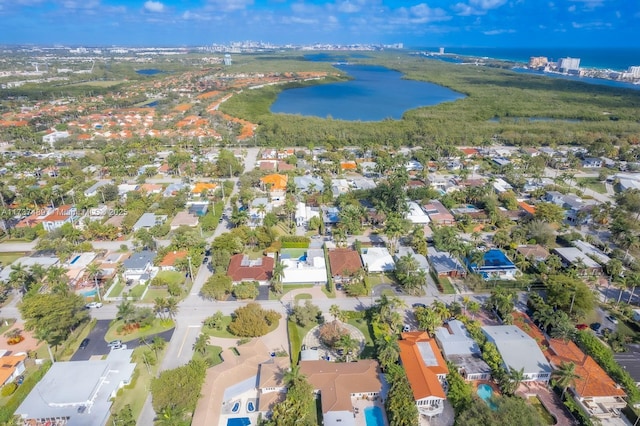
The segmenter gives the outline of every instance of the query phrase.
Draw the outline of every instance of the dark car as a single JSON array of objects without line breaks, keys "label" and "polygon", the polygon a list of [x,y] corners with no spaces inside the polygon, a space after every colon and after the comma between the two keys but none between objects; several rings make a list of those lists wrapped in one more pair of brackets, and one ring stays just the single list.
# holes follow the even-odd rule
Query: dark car
[{"label": "dark car", "polygon": [[595,322],[597,323],[592,323],[590,326],[592,330],[596,331],[596,332],[600,330],[601,326],[602,326],[601,323]]},{"label": "dark car", "polygon": [[79,349],[85,349],[88,345],[90,341],[90,339],[86,338],[80,343]]},{"label": "dark car", "polygon": [[203,265],[208,263],[209,261],[209,257],[204,257],[202,263]]},{"label": "dark car", "polygon": [[415,303],[411,306],[414,308],[426,308],[426,305],[422,303]]}]

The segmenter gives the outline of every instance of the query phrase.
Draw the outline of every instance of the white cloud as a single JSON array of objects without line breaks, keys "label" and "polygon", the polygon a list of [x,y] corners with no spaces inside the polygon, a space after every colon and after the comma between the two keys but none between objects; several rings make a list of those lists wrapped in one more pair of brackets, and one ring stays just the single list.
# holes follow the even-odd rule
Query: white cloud
[{"label": "white cloud", "polygon": [[208,0],[208,3],[206,7],[207,10],[212,10],[220,12],[227,12],[246,9],[246,7],[251,5],[254,3],[253,0]]},{"label": "white cloud", "polygon": [[576,7],[575,5],[571,5],[567,10],[572,13],[576,11]]},{"label": "white cloud", "polygon": [[599,29],[610,28],[613,26],[609,23],[600,21],[594,21],[592,22],[583,22],[585,23],[572,22],[572,27],[576,29]]},{"label": "white cloud", "polygon": [[621,18],[622,15],[620,11],[616,11],[615,14],[618,19]]},{"label": "white cloud", "polygon": [[144,3],[144,9],[150,12],[160,13],[164,11],[165,10],[165,6],[162,2],[149,0]]},{"label": "white cloud", "polygon": [[182,15],[182,19],[186,20],[190,20],[205,21],[211,20],[211,18],[209,15],[200,13],[194,12],[187,10]]},{"label": "white cloud", "polygon": [[361,4],[357,4],[357,2],[353,2],[351,1],[347,0],[345,1],[341,1],[337,2],[337,9],[339,12],[346,13],[355,13],[360,11],[362,7]]},{"label": "white cloud", "polygon": [[422,3],[411,7],[409,10],[413,18],[411,22],[418,23],[426,23],[431,22],[442,21],[450,19],[450,18],[444,10],[440,8],[430,8],[426,3]]},{"label": "white cloud", "polygon": [[488,35],[493,35],[508,34],[517,32],[513,29],[498,29],[494,30],[484,31],[483,34]]},{"label": "white cloud", "polygon": [[68,9],[92,9],[96,8],[101,5],[99,0],[80,1],[76,0],[66,0],[62,2],[63,6]]},{"label": "white cloud", "polygon": [[583,9],[589,11],[602,6],[604,5],[605,0],[570,0],[570,1],[581,4],[583,5]]},{"label": "white cloud", "polygon": [[480,15],[486,14],[490,10],[498,8],[504,5],[508,0],[469,0],[468,4],[462,2],[455,4],[452,8],[457,14],[461,16]]}]

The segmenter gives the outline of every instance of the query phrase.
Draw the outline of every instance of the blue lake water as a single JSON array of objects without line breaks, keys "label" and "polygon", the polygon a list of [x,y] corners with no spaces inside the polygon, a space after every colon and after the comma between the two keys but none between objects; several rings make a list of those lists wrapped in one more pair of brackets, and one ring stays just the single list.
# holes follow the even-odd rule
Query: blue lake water
[{"label": "blue lake water", "polygon": [[343,64],[335,67],[345,72],[354,79],[344,82],[317,85],[301,88],[283,90],[271,107],[271,112],[330,118],[351,121],[380,121],[386,119],[400,119],[407,110],[425,106],[430,106],[463,98],[466,96],[436,84],[403,79],[401,73],[381,66]]},{"label": "blue lake water", "polygon": [[163,72],[163,71],[156,69],[139,69],[141,70],[136,70],[136,73],[143,75],[153,75],[158,74]]}]

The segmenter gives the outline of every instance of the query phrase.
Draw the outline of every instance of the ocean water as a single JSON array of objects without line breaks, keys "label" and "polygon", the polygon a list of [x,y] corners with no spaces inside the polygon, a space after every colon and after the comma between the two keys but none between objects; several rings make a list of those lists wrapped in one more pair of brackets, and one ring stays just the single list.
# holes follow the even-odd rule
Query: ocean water
[{"label": "ocean water", "polygon": [[[545,48],[481,48],[459,47],[445,47],[445,54],[456,54],[464,56],[485,57],[528,63],[530,56],[545,56],[551,61],[556,61],[560,58],[566,57],[581,58],[580,66],[584,68],[610,69],[620,71],[626,70],[631,66],[640,66],[640,48],[557,48],[553,47]],[[438,49],[434,47],[424,48],[420,47],[416,50],[426,50],[437,53]]]}]

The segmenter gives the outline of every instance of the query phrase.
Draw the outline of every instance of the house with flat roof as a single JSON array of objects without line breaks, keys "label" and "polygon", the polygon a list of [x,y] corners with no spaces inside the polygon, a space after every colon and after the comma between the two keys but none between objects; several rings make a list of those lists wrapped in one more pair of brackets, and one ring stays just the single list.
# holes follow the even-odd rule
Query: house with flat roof
[{"label": "house with flat roof", "polygon": [[603,269],[601,265],[589,257],[582,251],[575,247],[559,247],[552,250],[562,259],[563,266],[568,267],[575,267],[578,273],[583,276],[590,275],[600,275]]},{"label": "house with flat roof", "polygon": [[585,241],[580,240],[576,240],[572,242],[573,246],[577,248],[581,251],[587,256],[602,265],[607,265],[611,259],[611,258],[599,249],[589,243]]},{"label": "house with flat roof", "polygon": [[419,413],[429,418],[439,415],[443,412],[446,396],[443,385],[449,371],[445,361],[435,341],[426,332],[417,331],[401,333],[401,338],[398,342],[401,363],[406,372]]},{"label": "house with flat roof", "polygon": [[415,224],[427,224],[431,222],[429,216],[425,210],[416,202],[410,201],[408,204],[408,208],[409,210],[406,219],[410,221]]},{"label": "house with flat roof", "polygon": [[302,256],[293,256],[286,252],[286,248],[282,250],[279,260],[284,266],[282,284],[327,284],[327,273],[325,261],[324,250],[320,248],[313,249],[309,248]]},{"label": "house with flat roof", "polygon": [[141,229],[145,229],[149,230],[151,228],[158,225],[162,225],[167,219],[167,215],[157,215],[153,213],[144,213],[133,226],[132,229],[134,232]]},{"label": "house with flat roof", "polygon": [[118,390],[130,383],[136,364],[131,361],[133,350],[127,349],[111,350],[105,359],[93,359],[85,361],[56,362],[35,386],[15,412],[27,424],[62,424],[72,426],[105,426],[111,415],[111,407]]},{"label": "house with flat roof", "polygon": [[399,246],[394,256],[396,262],[401,258],[405,256],[409,256],[415,260],[418,266],[418,270],[422,270],[429,273],[429,263],[426,257],[421,254],[415,252],[413,248],[405,246]]},{"label": "house with flat roof", "polygon": [[483,326],[482,330],[488,340],[494,344],[498,350],[504,362],[504,367],[508,372],[512,369],[517,370],[523,370],[524,374],[524,382],[531,381],[535,381],[548,382],[551,376],[552,368],[540,349],[536,341],[515,325],[502,325],[498,326]]},{"label": "house with flat roof", "polygon": [[466,269],[460,262],[460,261],[447,252],[438,251],[435,247],[428,247],[428,253],[427,257],[432,269],[438,276],[455,277],[462,277],[466,276]]},{"label": "house with flat roof", "polygon": [[332,278],[335,283],[346,283],[350,281],[363,266],[361,258],[358,252],[354,250],[345,248],[335,248],[328,250],[329,265]]},{"label": "house with flat roof", "polygon": [[383,383],[381,379],[381,374],[378,362],[374,360],[362,360],[346,363],[337,363],[324,360],[315,361],[299,361],[300,372],[307,377],[308,382],[313,386],[315,394],[320,399],[324,425],[331,426],[356,426],[354,411],[355,400],[365,398],[374,398],[380,396],[383,391]]},{"label": "house with flat roof", "polygon": [[195,227],[199,225],[199,220],[197,216],[189,212],[185,211],[179,211],[173,219],[170,224],[170,229],[175,230],[182,226]]},{"label": "house with flat roof", "polygon": [[256,259],[252,259],[247,255],[240,253],[231,257],[228,269],[227,270],[227,275],[236,283],[247,281],[256,281],[261,285],[267,285],[270,279],[271,279],[275,261],[273,257],[265,256]]},{"label": "house with flat roof", "polygon": [[459,372],[465,380],[473,381],[476,380],[489,380],[491,377],[491,369],[482,358],[480,348],[476,341],[472,339],[464,324],[458,320],[447,321],[444,327],[437,328],[435,332],[435,338],[442,351],[445,358],[456,366]]},{"label": "house with flat roof", "polygon": [[507,258],[505,253],[498,249],[490,249],[484,253],[482,264],[479,265],[471,262],[469,258],[464,259],[467,266],[470,270],[477,274],[480,274],[485,280],[498,279],[514,279],[518,270],[513,262]]},{"label": "house with flat roof", "polygon": [[395,262],[393,258],[386,247],[370,247],[361,249],[361,256],[363,264],[369,273],[378,273],[387,272],[395,270]]},{"label": "house with flat roof", "polygon": [[321,178],[310,175],[303,175],[294,177],[294,181],[297,189],[303,192],[322,192],[324,189],[324,184]]},{"label": "house with flat roof", "polygon": [[113,183],[109,180],[100,180],[84,191],[84,195],[87,197],[91,197],[96,196],[99,194],[100,188]]}]

